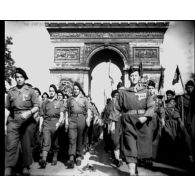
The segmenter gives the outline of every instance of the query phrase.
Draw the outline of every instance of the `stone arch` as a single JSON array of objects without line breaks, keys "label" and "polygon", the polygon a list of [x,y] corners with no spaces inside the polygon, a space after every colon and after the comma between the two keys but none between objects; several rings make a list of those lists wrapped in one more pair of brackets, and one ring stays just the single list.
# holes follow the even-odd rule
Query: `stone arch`
[{"label": "stone arch", "polygon": [[93,70],[99,63],[104,62],[108,62],[109,60],[117,66],[120,70],[122,75],[121,78],[121,79],[124,84],[124,69],[127,65],[127,60],[124,54],[117,48],[113,46],[107,45],[109,46],[100,46],[94,49],[88,56],[86,62],[88,67],[90,68],[89,73],[89,84],[88,88],[89,94],[91,94],[91,90],[92,72]]}]

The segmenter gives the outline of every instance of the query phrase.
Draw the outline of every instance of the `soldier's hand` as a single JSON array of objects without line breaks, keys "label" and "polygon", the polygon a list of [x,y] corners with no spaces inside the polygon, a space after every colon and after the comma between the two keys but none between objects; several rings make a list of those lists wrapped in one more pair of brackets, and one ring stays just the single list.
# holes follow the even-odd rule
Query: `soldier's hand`
[{"label": "soldier's hand", "polygon": [[142,116],[144,117],[139,117],[139,121],[142,125],[143,124],[146,122],[147,118],[147,117]]},{"label": "soldier's hand", "polygon": [[162,119],[161,120],[162,127],[165,127],[165,121],[166,120]]},{"label": "soldier's hand", "polygon": [[28,119],[31,115],[31,111],[27,110],[29,111],[26,111],[21,114],[21,118],[24,119]]},{"label": "soldier's hand", "polygon": [[111,133],[115,133],[115,122],[112,122],[111,124],[110,131]]},{"label": "soldier's hand", "polygon": [[90,126],[90,118],[88,116],[86,120],[86,124],[89,128]]},{"label": "soldier's hand", "polygon": [[5,125],[5,135],[7,135],[7,125]]},{"label": "soldier's hand", "polygon": [[69,124],[67,123],[65,123],[65,132],[68,132]]},{"label": "soldier's hand", "polygon": [[183,122],[180,122],[180,127],[181,129],[185,128],[185,126]]},{"label": "soldier's hand", "polygon": [[42,126],[39,126],[39,135],[41,135],[42,131]]},{"label": "soldier's hand", "polygon": [[56,130],[59,128],[61,123],[59,122],[57,122],[56,125]]}]

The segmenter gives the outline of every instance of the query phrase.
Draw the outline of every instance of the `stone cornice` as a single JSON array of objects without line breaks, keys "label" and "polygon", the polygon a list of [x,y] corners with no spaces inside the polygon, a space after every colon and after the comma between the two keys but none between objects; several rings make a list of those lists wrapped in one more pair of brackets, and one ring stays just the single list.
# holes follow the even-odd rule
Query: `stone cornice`
[{"label": "stone cornice", "polygon": [[133,29],[137,28],[141,29],[150,28],[161,28],[159,29],[165,28],[167,29],[169,25],[169,22],[155,21],[123,21],[119,22],[115,21],[99,21],[101,22],[96,21],[78,22],[80,21],[75,22],[69,21],[71,22],[65,22],[62,21],[58,22],[46,22],[45,25],[47,28],[54,29],[62,28],[65,29],[103,29],[107,28],[112,29],[122,29],[120,28],[127,29]]},{"label": "stone cornice", "polygon": [[74,70],[83,71],[88,71],[91,69],[89,67],[77,66],[69,66],[65,67],[67,66],[62,67],[58,67],[52,66],[54,67],[50,67],[49,70],[52,71],[58,71],[71,70],[69,71],[73,70],[76,71]]}]

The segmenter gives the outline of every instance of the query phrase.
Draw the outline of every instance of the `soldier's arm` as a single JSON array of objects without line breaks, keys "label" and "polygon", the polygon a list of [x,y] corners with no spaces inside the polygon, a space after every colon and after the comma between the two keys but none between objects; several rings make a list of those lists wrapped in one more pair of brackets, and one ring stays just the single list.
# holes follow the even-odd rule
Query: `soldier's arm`
[{"label": "soldier's arm", "polygon": [[109,113],[109,119],[112,119],[110,120],[115,122],[119,120],[122,106],[124,101],[122,92],[120,92],[118,97],[114,103],[112,107],[111,105],[110,115]]},{"label": "soldier's arm", "polygon": [[147,97],[147,107],[146,111],[144,115],[144,117],[151,118],[154,116],[155,104],[155,102],[152,96],[151,95],[150,96],[148,92]]},{"label": "soldier's arm", "polygon": [[32,94],[32,98],[33,108],[31,108],[30,112],[31,110],[31,114],[33,114],[39,111],[40,105],[40,104],[39,100],[34,91],[33,89]]},{"label": "soldier's arm", "polygon": [[10,93],[8,93],[7,97],[6,95],[5,109],[5,134],[7,130],[7,120],[10,114],[10,109],[9,111],[10,107],[10,96],[11,98]]},{"label": "soldier's arm", "polygon": [[87,112],[87,116],[86,121],[88,128],[90,126],[91,114],[92,116],[91,107],[89,102],[86,97],[85,102]]}]

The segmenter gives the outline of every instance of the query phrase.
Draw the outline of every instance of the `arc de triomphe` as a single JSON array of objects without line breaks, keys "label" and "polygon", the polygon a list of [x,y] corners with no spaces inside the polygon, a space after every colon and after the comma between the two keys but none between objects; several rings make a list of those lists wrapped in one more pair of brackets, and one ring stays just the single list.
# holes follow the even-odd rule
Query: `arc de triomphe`
[{"label": "arc de triomphe", "polygon": [[121,71],[122,76],[121,79],[126,87],[128,84],[128,70],[130,66],[138,67],[141,61],[143,65],[144,77],[152,79],[158,83],[161,69],[161,65],[160,61],[164,36],[165,33],[168,28],[169,24],[168,22],[136,22],[130,21],[132,22],[50,22],[44,23],[49,33],[51,42],[53,47],[54,60],[52,65],[50,68],[50,74],[58,81],[58,85],[68,93],[69,88],[74,81],[79,81],[84,88],[85,92],[90,94],[91,90],[91,74],[96,65],[102,62],[107,62],[110,60],[116,64]]}]

